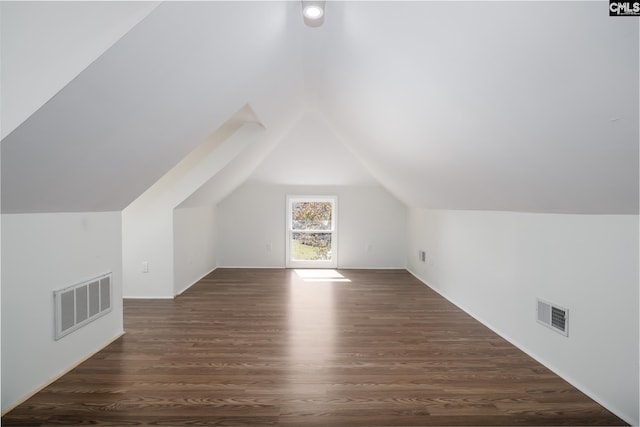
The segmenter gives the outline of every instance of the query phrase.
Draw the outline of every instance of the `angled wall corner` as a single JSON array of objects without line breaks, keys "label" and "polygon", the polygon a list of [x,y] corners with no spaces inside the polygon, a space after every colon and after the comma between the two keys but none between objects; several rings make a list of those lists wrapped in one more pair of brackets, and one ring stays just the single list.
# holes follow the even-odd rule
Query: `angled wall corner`
[{"label": "angled wall corner", "polygon": [[264,131],[263,126],[255,122],[237,121],[234,116],[181,161],[127,207],[123,211],[123,293],[125,297],[171,298],[182,289],[183,284],[176,284],[174,270],[174,209],[222,169],[242,152],[260,139]]},{"label": "angled wall corner", "polygon": [[216,268],[218,259],[217,248],[217,237],[216,222],[217,210],[215,206],[199,206],[195,207],[173,209],[173,240],[174,272],[174,294],[179,295]]}]

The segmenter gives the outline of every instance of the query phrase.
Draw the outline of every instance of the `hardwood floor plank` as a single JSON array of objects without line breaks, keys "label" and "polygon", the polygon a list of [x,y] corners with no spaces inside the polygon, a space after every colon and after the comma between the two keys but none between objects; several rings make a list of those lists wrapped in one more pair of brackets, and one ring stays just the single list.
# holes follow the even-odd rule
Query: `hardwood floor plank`
[{"label": "hardwood floor plank", "polygon": [[340,270],[350,282],[305,282],[294,270],[252,269],[218,269],[174,300],[125,300],[124,309],[126,335],[1,418],[3,425],[72,425],[353,426],[534,425],[625,425],[624,422],[425,286],[405,271]]}]

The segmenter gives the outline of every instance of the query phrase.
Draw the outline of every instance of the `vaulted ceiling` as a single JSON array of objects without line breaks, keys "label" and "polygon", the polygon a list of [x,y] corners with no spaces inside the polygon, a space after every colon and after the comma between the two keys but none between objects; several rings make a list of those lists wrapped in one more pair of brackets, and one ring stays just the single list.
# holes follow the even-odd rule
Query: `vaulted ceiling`
[{"label": "vaulted ceiling", "polygon": [[[248,105],[265,129],[264,141],[252,145],[253,155],[240,156],[233,166],[244,173],[222,172],[240,182],[253,172],[260,179],[283,175],[273,156],[294,148],[297,134],[300,150],[310,151],[310,140],[321,150],[324,139],[358,159],[353,176],[370,176],[411,207],[581,213],[638,213],[639,173],[639,20],[608,17],[607,2],[327,2],[324,26],[312,28],[303,24],[300,2],[168,2],[146,5],[111,19],[111,46],[98,46],[77,72],[41,91],[29,73],[8,73],[20,89],[7,95],[4,88],[13,85],[3,66],[22,45],[56,39],[54,32],[82,25],[86,35],[97,30],[86,22],[66,19],[64,26],[52,25],[41,34],[2,30],[3,111],[22,107],[9,124],[3,118],[2,161],[2,212],[106,211],[123,209],[240,110]],[[48,100],[29,108],[16,102],[40,90]],[[3,27],[17,12],[2,4]],[[75,59],[61,54],[47,60],[53,63]]]}]

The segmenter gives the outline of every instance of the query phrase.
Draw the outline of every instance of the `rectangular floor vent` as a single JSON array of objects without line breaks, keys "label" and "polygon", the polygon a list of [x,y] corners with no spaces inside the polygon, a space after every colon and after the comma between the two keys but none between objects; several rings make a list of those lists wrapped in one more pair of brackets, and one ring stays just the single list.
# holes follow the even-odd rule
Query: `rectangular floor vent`
[{"label": "rectangular floor vent", "polygon": [[538,299],[537,300],[537,319],[538,323],[542,324],[559,333],[565,336],[568,336],[568,310],[554,304]]},{"label": "rectangular floor vent", "polygon": [[54,291],[55,331],[55,339],[57,340],[78,329],[88,323],[110,312],[112,308],[111,273],[107,273],[85,282]]}]

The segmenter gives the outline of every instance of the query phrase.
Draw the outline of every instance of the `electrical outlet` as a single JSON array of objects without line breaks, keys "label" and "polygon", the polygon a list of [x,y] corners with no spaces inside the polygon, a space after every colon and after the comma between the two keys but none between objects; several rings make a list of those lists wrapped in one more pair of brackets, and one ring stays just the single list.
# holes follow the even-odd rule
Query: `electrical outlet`
[{"label": "electrical outlet", "polygon": [[142,264],[142,273],[148,273],[149,271],[149,263],[147,261],[143,261]]},{"label": "electrical outlet", "polygon": [[418,256],[420,261],[424,263],[426,263],[426,252],[422,250],[419,250]]}]

